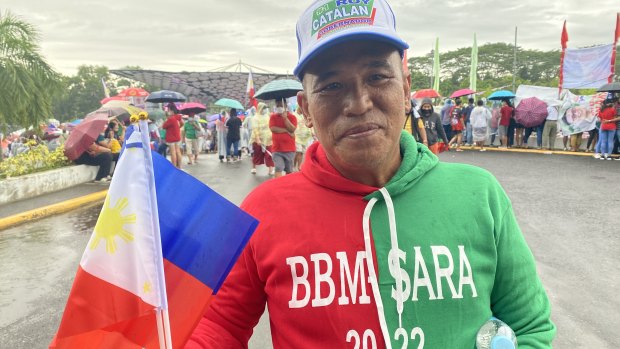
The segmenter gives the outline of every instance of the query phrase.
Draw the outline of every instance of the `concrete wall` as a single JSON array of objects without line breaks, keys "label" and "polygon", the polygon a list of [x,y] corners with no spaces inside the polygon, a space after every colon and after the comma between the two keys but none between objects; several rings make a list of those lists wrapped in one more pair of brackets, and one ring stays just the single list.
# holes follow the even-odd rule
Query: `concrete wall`
[{"label": "concrete wall", "polygon": [[77,165],[75,166],[69,166],[61,168],[8,179],[0,180],[0,205],[45,194],[64,189],[80,184],[94,180],[99,166]]}]

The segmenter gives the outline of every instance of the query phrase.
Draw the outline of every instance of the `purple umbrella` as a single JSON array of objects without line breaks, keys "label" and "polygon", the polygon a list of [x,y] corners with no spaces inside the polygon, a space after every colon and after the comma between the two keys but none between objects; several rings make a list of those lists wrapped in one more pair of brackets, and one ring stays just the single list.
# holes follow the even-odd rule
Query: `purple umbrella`
[{"label": "purple umbrella", "polygon": [[541,124],[542,124],[547,116],[547,104],[541,100],[535,97],[532,97],[523,99],[515,109],[515,120],[520,123],[527,128],[539,126]]},{"label": "purple umbrella", "polygon": [[217,120],[220,119],[221,115],[219,114],[214,114],[212,115],[211,115],[207,117],[207,121],[212,122]]}]

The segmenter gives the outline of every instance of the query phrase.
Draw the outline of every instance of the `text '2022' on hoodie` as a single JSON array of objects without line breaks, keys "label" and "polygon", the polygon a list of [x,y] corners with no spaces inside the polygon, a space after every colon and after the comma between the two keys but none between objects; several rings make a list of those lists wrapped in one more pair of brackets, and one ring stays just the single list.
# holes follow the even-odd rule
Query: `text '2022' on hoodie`
[{"label": "text '2022' on hoodie", "polygon": [[241,207],[260,221],[260,225],[185,348],[247,348],[247,343],[267,304],[274,348],[435,348],[440,349],[475,348],[475,336],[482,324],[492,316],[502,319],[516,332],[519,348],[550,348],[556,329],[550,319],[550,304],[537,274],[533,257],[516,222],[509,199],[494,177],[486,171],[469,165],[442,163],[425,147],[419,145],[404,131],[401,137],[402,165],[384,188],[375,188],[352,181],[339,174],[329,162],[321,145],[316,143],[309,148],[301,172],[264,182],[247,197]]}]

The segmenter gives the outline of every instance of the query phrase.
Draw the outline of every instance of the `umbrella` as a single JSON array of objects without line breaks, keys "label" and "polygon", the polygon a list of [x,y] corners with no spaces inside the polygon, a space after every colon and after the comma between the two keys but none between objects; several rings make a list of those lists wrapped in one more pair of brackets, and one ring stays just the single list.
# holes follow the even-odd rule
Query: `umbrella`
[{"label": "umbrella", "polygon": [[101,100],[100,102],[102,105],[105,104],[110,101],[117,100],[125,100],[125,98],[120,96],[113,96],[111,97],[107,97]]},{"label": "umbrella", "polygon": [[193,102],[188,102],[190,103],[185,103],[181,105],[179,109],[182,113],[187,114],[196,114],[207,111],[206,110],[206,106],[202,104]]},{"label": "umbrella", "polygon": [[279,100],[291,97],[296,96],[298,92],[304,90],[300,82],[296,80],[288,79],[281,79],[279,80],[275,80],[268,83],[261,87],[256,94],[255,98],[263,100]]},{"label": "umbrella", "polygon": [[521,100],[519,104],[515,109],[515,120],[519,123],[526,127],[534,127],[538,126],[543,123],[548,114],[547,109],[547,104],[541,100],[535,97],[529,97]]},{"label": "umbrella", "polygon": [[611,82],[613,83],[609,83],[602,86],[596,91],[598,92],[620,92],[620,82]]},{"label": "umbrella", "polygon": [[149,96],[149,92],[141,88],[132,87],[122,90],[119,94],[118,92],[118,96],[123,97],[145,97]]},{"label": "umbrella", "polygon": [[131,115],[140,113],[143,110],[131,104],[127,101],[121,100],[113,100],[108,102],[103,105],[97,110],[90,114],[99,113],[107,113],[107,116],[110,117],[127,118]]},{"label": "umbrella", "polygon": [[91,113],[91,116],[89,116],[72,130],[65,144],[64,155],[71,160],[75,160],[87,150],[90,145],[94,142],[108,124],[108,116],[104,113]]},{"label": "umbrella", "polygon": [[511,91],[505,90],[499,90],[501,91],[496,91],[491,94],[488,98],[490,100],[503,100],[515,98],[515,96]]},{"label": "umbrella", "polygon": [[146,99],[147,102],[157,103],[176,102],[184,102],[187,98],[182,94],[174,91],[164,90],[156,91],[151,93]]},{"label": "umbrella", "polygon": [[233,99],[223,98],[215,102],[214,105],[224,107],[234,108],[238,110],[243,110],[244,108],[242,104],[238,101]]},{"label": "umbrella", "polygon": [[439,93],[433,89],[423,89],[416,91],[412,96],[412,98],[418,99],[429,98],[436,98],[440,97]]},{"label": "umbrella", "polygon": [[470,89],[461,89],[451,93],[453,94],[449,97],[452,98],[456,98],[468,95],[475,94],[476,92]]}]

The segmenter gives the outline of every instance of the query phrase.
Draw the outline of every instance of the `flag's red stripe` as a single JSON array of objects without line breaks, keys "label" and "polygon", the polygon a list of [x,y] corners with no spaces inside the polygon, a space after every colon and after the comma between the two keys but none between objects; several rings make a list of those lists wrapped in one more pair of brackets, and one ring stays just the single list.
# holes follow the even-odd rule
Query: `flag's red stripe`
[{"label": "flag's red stripe", "polygon": [[[80,268],[77,273],[59,330],[50,348],[77,348],[86,347],[111,348],[159,347],[154,309],[131,293],[106,282],[89,274]],[[197,279],[166,260],[164,261],[173,347],[181,347],[190,336],[193,329],[206,310],[211,298],[212,290]]]}]

